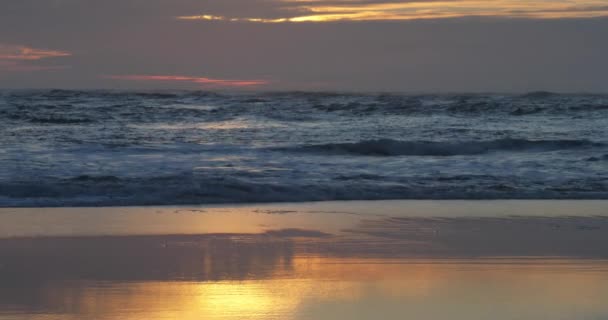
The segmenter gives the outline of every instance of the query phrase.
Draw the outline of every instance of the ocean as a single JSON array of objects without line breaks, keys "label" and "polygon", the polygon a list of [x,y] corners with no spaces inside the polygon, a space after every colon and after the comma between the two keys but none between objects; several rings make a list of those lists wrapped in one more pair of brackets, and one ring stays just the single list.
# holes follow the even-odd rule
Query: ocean
[{"label": "ocean", "polygon": [[290,92],[280,93],[221,93],[186,91],[164,92],[75,91],[53,90],[4,90],[0,95],[0,207],[38,206],[105,206],[318,201],[335,200],[424,199],[608,199],[608,95],[576,94],[571,95],[540,92],[518,95],[494,94],[363,94]]}]

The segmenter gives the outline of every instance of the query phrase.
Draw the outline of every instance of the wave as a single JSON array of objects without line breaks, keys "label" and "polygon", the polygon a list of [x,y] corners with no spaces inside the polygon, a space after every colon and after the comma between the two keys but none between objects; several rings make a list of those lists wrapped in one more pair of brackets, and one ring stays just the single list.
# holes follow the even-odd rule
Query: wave
[{"label": "wave", "polygon": [[39,117],[33,117],[29,119],[29,122],[39,124],[60,124],[71,125],[86,124],[94,122],[94,121],[90,119],[74,118],[49,117],[45,118]]},{"label": "wave", "polygon": [[223,203],[295,202],[310,201],[416,199],[608,199],[608,186],[603,180],[596,178],[573,179],[553,182],[531,180],[513,176],[492,176],[478,175],[419,177],[412,176],[395,179],[388,177],[353,177],[347,180],[339,178],[322,181],[294,181],[290,179],[272,182],[233,176],[210,176],[206,174],[197,175],[185,174],[149,177],[129,177],[81,175],[70,178],[4,182],[0,182],[0,207],[20,207],[43,206],[55,207],[74,206],[176,205],[189,205]]},{"label": "wave", "polygon": [[533,91],[521,95],[521,97],[528,98],[533,98],[540,99],[554,97],[561,95],[558,93],[547,91]]},{"label": "wave", "polygon": [[[534,92],[522,95],[431,94],[427,95],[384,94],[304,93],[275,93],[235,94],[189,91],[162,92],[80,91],[55,90],[51,91],[21,91],[17,92],[0,90],[0,117],[4,116],[2,108],[7,116],[19,116],[22,112],[33,113],[44,122],[46,117],[59,116],[74,112],[78,113],[83,117],[95,116],[99,122],[107,120],[109,114],[113,119],[136,121],[140,119],[186,120],[191,118],[204,119],[212,116],[225,115],[246,115],[253,114],[273,117],[279,113],[284,117],[288,115],[317,115],[322,116],[328,114],[366,116],[371,114],[388,115],[420,115],[437,114],[477,116],[489,115],[514,116],[533,116],[541,114],[561,114],[570,113],[584,116],[587,113],[605,113],[608,109],[608,95],[576,95],[556,94],[548,92]],[[212,111],[195,113],[181,110],[186,109],[197,109],[201,106],[213,106]]]},{"label": "wave", "polygon": [[516,139],[502,139],[487,141],[446,142],[426,141],[403,141],[388,139],[378,139],[376,140],[366,140],[353,143],[333,143],[301,146],[290,148],[282,148],[277,150],[329,154],[343,154],[373,156],[444,156],[475,155],[503,151],[517,152],[534,151],[552,151],[557,150],[604,146],[604,144],[587,140],[538,140]]},{"label": "wave", "polygon": [[587,161],[593,162],[602,161],[608,161],[608,154],[605,154],[601,156],[595,156],[584,159]]}]

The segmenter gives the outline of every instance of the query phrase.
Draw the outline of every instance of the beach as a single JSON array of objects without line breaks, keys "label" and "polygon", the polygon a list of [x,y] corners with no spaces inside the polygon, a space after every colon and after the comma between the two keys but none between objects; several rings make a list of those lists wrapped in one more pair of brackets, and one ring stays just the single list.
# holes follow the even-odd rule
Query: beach
[{"label": "beach", "polygon": [[428,201],[407,200],[189,206],[63,208],[0,208],[0,319],[243,319],[368,319],[378,317],[385,319],[602,319],[608,315],[608,237],[608,202],[600,200],[544,201],[540,200]]},{"label": "beach", "polygon": [[608,0],[230,0],[226,1],[168,0],[0,0],[0,320],[608,320],[608,80]]}]

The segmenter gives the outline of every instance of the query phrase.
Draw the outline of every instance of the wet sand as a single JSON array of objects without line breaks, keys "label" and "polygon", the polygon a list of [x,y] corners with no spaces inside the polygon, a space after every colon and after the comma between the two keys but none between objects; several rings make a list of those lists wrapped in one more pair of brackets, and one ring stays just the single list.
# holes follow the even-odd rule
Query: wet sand
[{"label": "wet sand", "polygon": [[608,313],[608,201],[380,201],[376,202],[337,202],[239,206],[104,208],[74,208],[0,209],[0,319],[390,319],[606,319]]}]

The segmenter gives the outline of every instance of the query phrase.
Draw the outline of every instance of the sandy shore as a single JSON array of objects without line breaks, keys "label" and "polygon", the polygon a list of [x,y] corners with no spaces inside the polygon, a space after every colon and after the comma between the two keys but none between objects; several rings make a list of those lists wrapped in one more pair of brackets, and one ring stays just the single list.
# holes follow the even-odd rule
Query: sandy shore
[{"label": "sandy shore", "polygon": [[380,315],[385,319],[417,318],[422,319],[536,319],[543,318],[562,319],[604,317],[608,314],[608,254],[608,201],[380,201],[376,202],[338,202],[228,206],[176,207],[0,209],[0,319],[233,319],[371,319]]}]

